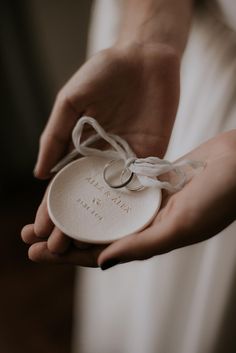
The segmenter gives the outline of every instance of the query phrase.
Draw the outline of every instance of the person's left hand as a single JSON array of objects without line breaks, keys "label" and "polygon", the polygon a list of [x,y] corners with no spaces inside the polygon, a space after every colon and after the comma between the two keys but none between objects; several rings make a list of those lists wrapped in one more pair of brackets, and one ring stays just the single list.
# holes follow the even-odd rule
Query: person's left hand
[{"label": "person's left hand", "polygon": [[[78,70],[61,90],[58,95],[47,124],[40,138],[40,145],[37,164],[34,172],[36,177],[44,179],[52,176],[50,171],[61,158],[71,149],[71,133],[80,116],[86,115],[94,118],[108,131],[124,138],[139,157],[154,155],[161,157],[165,154],[174,122],[179,100],[180,74],[180,60],[179,53],[173,48],[165,44],[145,45],[131,43],[124,45],[115,45],[98,53],[92,57]],[[46,248],[55,253],[64,253],[70,244],[69,238],[65,237],[53,224],[48,215],[45,198],[38,208],[34,225],[27,225],[23,230],[23,237],[30,243],[43,237],[46,242],[30,248],[30,257],[34,258],[42,253],[40,246]],[[90,261],[84,252],[80,263],[76,255],[75,263],[82,265],[97,265],[96,257],[101,247],[94,248]],[[83,135],[90,135],[91,129],[87,128]]]},{"label": "person's left hand", "polygon": [[29,255],[32,260],[40,262],[69,264],[87,266],[99,267],[106,269],[119,263],[145,259],[205,240],[215,235],[225,228],[235,220],[236,216],[235,202],[236,196],[236,129],[216,137],[201,145],[183,158],[207,162],[205,168],[199,173],[193,176],[191,180],[185,185],[181,191],[171,195],[165,194],[163,200],[161,208],[154,221],[147,228],[140,232],[123,238],[107,246],[85,245],[81,248],[77,248],[74,243],[68,248],[69,238],[65,236],[61,242],[61,255],[54,254],[49,251],[46,241],[42,241],[33,234],[32,226],[27,226],[22,233],[23,240],[30,245]]}]

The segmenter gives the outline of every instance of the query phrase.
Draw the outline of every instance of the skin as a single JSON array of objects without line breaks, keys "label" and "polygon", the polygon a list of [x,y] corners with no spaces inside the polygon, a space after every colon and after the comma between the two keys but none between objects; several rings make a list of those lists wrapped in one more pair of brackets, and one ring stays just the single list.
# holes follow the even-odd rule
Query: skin
[{"label": "skin", "polygon": [[[179,76],[181,56],[185,45],[191,17],[192,1],[182,0],[178,3],[172,0],[140,1],[125,1],[120,34],[114,46],[99,53],[86,62],[60,91],[57,97],[49,120],[40,140],[39,154],[34,176],[43,179],[50,177],[50,170],[67,152],[71,147],[71,132],[78,118],[83,115],[93,116],[109,131],[120,135],[127,140],[138,156],[143,157],[151,155],[163,156],[168,144],[178,106],[180,81]],[[207,161],[206,168],[192,179],[181,191],[173,195],[165,195],[161,209],[153,223],[143,231],[115,242],[107,246],[94,246],[73,242],[56,228],[50,220],[48,215],[45,196],[37,212],[34,224],[26,225],[22,231],[22,239],[30,245],[29,256],[33,261],[76,265],[107,268],[117,263],[144,259],[204,240],[216,234],[230,224],[235,218],[233,203],[235,196],[235,131],[231,131],[208,142],[190,153],[188,158]],[[179,22],[180,11],[183,20]]]},{"label": "skin", "polygon": [[[46,178],[50,176],[50,170],[69,148],[71,140],[71,131],[79,116],[83,114],[95,117],[108,130],[120,135],[127,140],[137,155],[145,157],[151,155],[163,156],[167,147],[177,109],[179,97],[179,55],[171,48],[165,45],[147,46],[132,44],[132,46],[117,47],[102,51],[88,61],[72,78],[63,88],[57,98],[50,118],[40,140],[40,147],[38,160],[35,171],[36,176],[40,178]],[[26,226],[22,232],[23,239],[35,235],[38,240],[47,239],[47,247],[53,253],[60,253],[66,250],[70,242],[52,223],[48,215],[45,196],[37,212],[34,224]],[[34,259],[34,248],[30,248],[29,258]],[[91,133],[88,129],[87,134]]]},{"label": "skin", "polygon": [[182,158],[205,161],[204,169],[193,175],[190,181],[184,186],[182,190],[174,194],[165,194],[160,211],[151,225],[141,232],[123,238],[107,246],[90,246],[79,249],[71,244],[67,251],[60,254],[55,254],[49,250],[49,244],[45,241],[39,240],[33,230],[33,225],[26,226],[22,233],[22,237],[25,242],[31,245],[29,255],[32,260],[39,262],[69,264],[94,267],[99,266],[105,269],[117,264],[137,260],[142,260],[186,246],[203,241],[217,234],[233,222],[236,218],[235,200],[236,194],[236,183],[235,179],[236,167],[236,129],[216,137],[201,145]]},{"label": "skin", "polygon": [[[145,0],[126,0],[121,2],[122,6],[120,28],[115,44],[111,48],[102,51],[86,62],[59,92],[47,125],[41,137],[39,155],[35,170],[35,176],[39,178],[49,177],[49,171],[65,153],[71,140],[71,132],[78,118],[83,114],[92,115],[107,129],[123,135],[137,152],[140,156],[152,153],[163,156],[168,143],[178,105],[180,80],[179,75],[181,57],[186,43],[192,15],[193,0]],[[140,148],[140,144],[145,141],[146,146]],[[181,15],[182,20],[178,21]]]}]

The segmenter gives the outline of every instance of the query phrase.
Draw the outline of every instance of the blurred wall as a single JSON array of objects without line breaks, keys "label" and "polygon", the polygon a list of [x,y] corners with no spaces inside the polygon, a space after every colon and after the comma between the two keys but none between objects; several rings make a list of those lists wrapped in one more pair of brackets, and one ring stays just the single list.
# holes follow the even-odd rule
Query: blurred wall
[{"label": "blurred wall", "polygon": [[32,173],[37,153],[39,136],[49,115],[56,93],[64,83],[84,61],[91,2],[87,0],[23,0],[19,1],[0,0],[0,19],[1,23],[0,40],[0,50],[1,78],[0,83],[1,103],[0,136],[1,165],[0,182],[1,205],[0,220],[1,229],[0,240],[0,278],[1,282],[0,303],[0,352],[9,353],[69,353],[71,339],[74,269],[70,267],[59,267],[34,264],[27,259],[27,247],[20,239],[20,231],[23,225],[32,222],[45,189],[45,184],[34,179]]},{"label": "blurred wall", "polygon": [[1,140],[1,149],[4,153],[4,172],[0,177],[0,186],[13,176],[23,177],[31,172],[36,156],[38,145],[38,137],[47,119],[56,93],[59,89],[78,68],[84,61],[86,49],[86,43],[91,1],[81,0],[25,0],[21,1],[2,0],[0,15],[2,27],[1,32],[1,66],[2,70],[1,89],[2,104],[0,124]]}]

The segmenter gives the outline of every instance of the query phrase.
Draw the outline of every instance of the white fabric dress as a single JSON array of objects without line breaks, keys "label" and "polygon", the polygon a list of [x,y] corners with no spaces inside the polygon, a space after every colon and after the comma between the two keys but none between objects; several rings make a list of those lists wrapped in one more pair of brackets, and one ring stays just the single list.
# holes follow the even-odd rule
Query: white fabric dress
[{"label": "white fabric dress", "polygon": [[[236,224],[234,223],[219,235],[203,243],[184,248],[143,262],[138,262],[122,265],[104,272],[98,269],[83,269],[78,275],[75,312],[74,353],[231,353],[236,352]],[[222,131],[236,128],[236,0],[220,0],[217,5],[213,0],[203,14],[196,16],[182,64],[182,87],[180,105],[173,133],[167,154],[168,159],[173,160]],[[94,11],[96,15],[93,22],[90,41],[90,53],[94,52],[111,45],[115,36],[119,15],[119,1],[101,0],[96,3]]]}]

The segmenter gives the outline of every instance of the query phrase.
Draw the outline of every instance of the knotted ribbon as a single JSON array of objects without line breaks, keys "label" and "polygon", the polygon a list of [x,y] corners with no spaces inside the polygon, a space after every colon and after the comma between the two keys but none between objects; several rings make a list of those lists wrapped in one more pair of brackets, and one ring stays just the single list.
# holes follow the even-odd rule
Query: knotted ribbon
[{"label": "knotted ribbon", "polygon": [[[129,170],[135,174],[140,184],[145,187],[157,187],[168,190],[170,192],[175,192],[181,189],[185,184],[187,180],[187,176],[184,170],[184,166],[189,166],[194,169],[198,169],[200,167],[204,167],[204,163],[200,161],[187,160],[187,159],[175,162],[171,162],[167,160],[152,156],[145,158],[138,158],[127,142],[119,136],[105,131],[102,127],[94,118],[84,116],[79,119],[72,132],[72,138],[75,148],[58,163],[51,171],[53,173],[57,172],[76,157],[80,154],[83,156],[99,156],[108,158],[112,160],[124,160],[124,168]],[[167,181],[158,180],[158,176],[173,171],[178,175],[178,182],[174,185]],[[88,146],[102,138],[112,147],[112,149],[102,150]],[[85,124],[92,126],[96,133],[87,138],[85,141],[81,142],[82,133]]]}]

